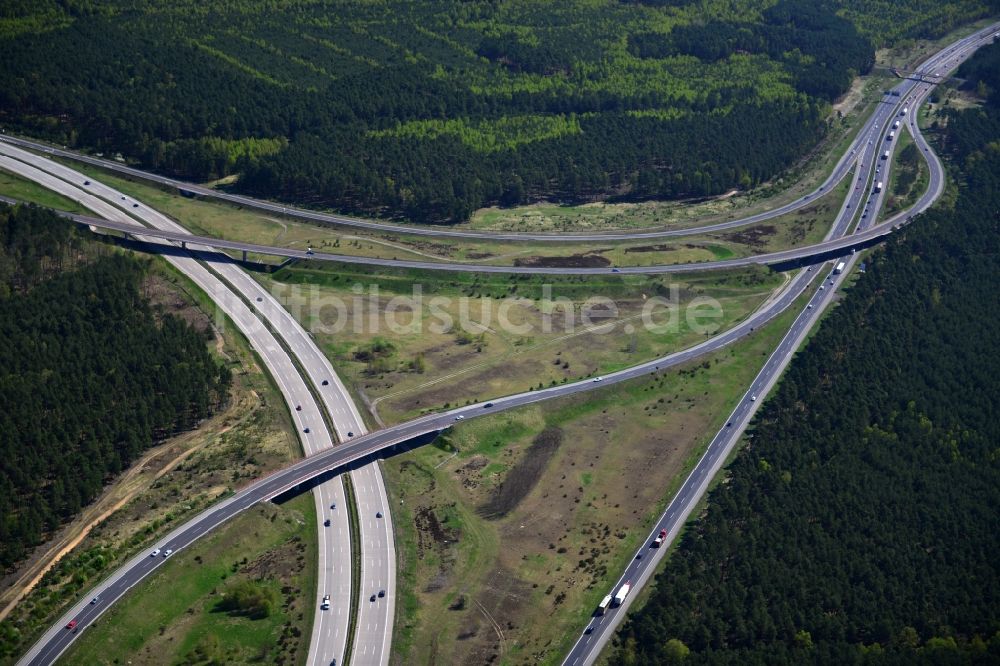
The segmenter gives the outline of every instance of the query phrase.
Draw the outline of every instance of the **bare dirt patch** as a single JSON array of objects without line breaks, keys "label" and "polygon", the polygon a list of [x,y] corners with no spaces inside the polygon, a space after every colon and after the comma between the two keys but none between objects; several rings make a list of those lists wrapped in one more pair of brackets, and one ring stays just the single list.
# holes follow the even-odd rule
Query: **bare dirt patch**
[{"label": "bare dirt patch", "polygon": [[743,244],[753,248],[762,248],[766,246],[767,239],[775,235],[778,229],[771,225],[759,225],[723,235],[722,238],[727,241]]},{"label": "bare dirt patch", "polygon": [[542,476],[548,464],[558,449],[563,440],[563,430],[552,425],[537,435],[519,462],[511,469],[506,478],[494,492],[489,501],[480,507],[479,514],[488,519],[498,519],[507,515],[530,493]]},{"label": "bare dirt patch", "polygon": [[562,257],[554,256],[536,256],[514,259],[514,265],[528,267],[563,268],[589,268],[606,267],[612,265],[610,260],[595,253],[608,250],[596,250],[591,252]]}]

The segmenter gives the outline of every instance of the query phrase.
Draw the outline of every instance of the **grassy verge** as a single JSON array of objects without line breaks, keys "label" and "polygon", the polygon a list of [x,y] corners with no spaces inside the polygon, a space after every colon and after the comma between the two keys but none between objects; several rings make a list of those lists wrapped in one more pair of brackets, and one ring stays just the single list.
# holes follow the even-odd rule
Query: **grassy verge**
[{"label": "grassy verge", "polygon": [[887,188],[888,195],[881,217],[886,218],[899,211],[911,207],[928,188],[930,172],[925,159],[909,132],[900,131],[898,138],[899,143],[895,153],[895,162],[891,170]]},{"label": "grassy verge", "polygon": [[55,209],[77,213],[85,212],[83,208],[75,202],[33,182],[12,173],[0,169],[0,195],[1,195]]},{"label": "grassy verge", "polygon": [[[594,279],[558,279],[549,284],[535,276],[476,275],[444,276],[437,273],[331,270],[302,265],[259,278],[313,336],[343,377],[377,412],[382,422],[396,422],[428,410],[560,383],[607,372],[659,356],[703,338],[706,333],[733,325],[761,304],[783,280],[782,276],[757,269],[724,274],[671,277],[601,276]],[[676,303],[674,319],[668,321],[670,301]],[[697,316],[710,310],[718,316],[710,320]],[[647,324],[667,324],[660,330]],[[422,290],[414,296],[415,284]]]},{"label": "grassy verge", "polygon": [[[112,664],[136,661],[147,664],[200,663],[244,663],[255,661],[274,663],[305,663],[309,637],[306,616],[312,618],[311,592],[315,587],[315,571],[307,565],[307,553],[317,548],[313,499],[305,494],[280,507],[268,504],[259,505],[175,555],[165,565],[106,613],[63,657],[62,663]],[[241,591],[248,599],[238,599]]]},{"label": "grassy verge", "polygon": [[[594,393],[546,403],[466,423],[450,430],[433,445],[386,461],[387,481],[401,524],[415,524],[416,530],[402,530],[398,536],[400,600],[394,644],[403,663],[558,663],[593,609],[688,472],[797,313],[793,308],[742,342],[684,367]],[[558,437],[558,447],[541,456],[546,437]]]},{"label": "grassy verge", "polygon": [[360,526],[356,499],[350,474],[341,474],[345,495],[345,500],[349,515],[349,521],[351,536],[351,581],[349,625],[343,660],[345,664],[350,663],[357,623],[361,578],[361,545]]}]

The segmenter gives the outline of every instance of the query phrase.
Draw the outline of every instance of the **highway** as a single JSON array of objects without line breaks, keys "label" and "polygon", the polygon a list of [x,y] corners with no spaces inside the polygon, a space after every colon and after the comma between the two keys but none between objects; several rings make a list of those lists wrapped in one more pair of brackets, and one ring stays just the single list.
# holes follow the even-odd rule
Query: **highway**
[{"label": "highway", "polygon": [[[235,295],[219,278],[190,256],[170,255],[166,259],[187,276],[213,300],[246,337],[274,379],[289,408],[298,436],[307,452],[317,451],[329,444],[330,436],[315,399],[289,356],[272,334],[243,300]],[[38,644],[21,659],[27,663],[50,663],[68,646],[73,635],[58,626],[47,634],[49,640]],[[160,563],[160,558],[149,558],[149,551],[143,551],[138,556],[141,566],[130,575],[113,576],[101,587],[127,589]],[[71,186],[51,175],[24,164],[11,165],[9,158],[0,157],[0,164],[54,190],[65,191]],[[79,200],[90,209],[112,219],[128,219],[126,214],[95,195],[79,191]],[[102,592],[94,592],[100,601],[93,605],[84,600],[77,604],[80,628],[100,615],[109,605],[110,598]],[[166,537],[155,546],[163,551],[169,548],[178,551],[183,547]],[[149,237],[147,242],[158,243],[163,241]],[[347,564],[350,573],[350,558],[348,553]],[[301,410],[292,410],[295,405],[301,406]],[[221,505],[224,512],[226,503]]]},{"label": "highway", "polygon": [[[198,261],[184,254],[169,257],[201,286],[218,303],[223,298],[241,310],[247,321],[265,330],[277,331],[303,367],[310,369],[311,387],[304,385],[297,366],[271,333],[260,341],[268,347],[261,347],[248,336],[258,353],[275,361],[267,366],[271,372],[280,371],[284,381],[296,386],[295,393],[286,395],[290,412],[299,417],[304,452],[309,455],[331,445],[333,440],[321,411],[314,398],[314,391],[320,395],[341,439],[353,436],[352,428],[364,427],[355,405],[327,359],[285,309],[265,289],[225,256],[206,247],[191,245],[190,249],[212,259],[210,272]],[[320,550],[313,635],[309,664],[328,664],[335,659],[343,659],[349,626],[352,562],[349,516],[346,507],[342,480],[337,476],[317,487],[315,493]],[[93,180],[85,192],[71,183],[84,183],[82,174],[33,154],[15,149],[16,157],[25,160],[17,163],[6,155],[0,156],[0,165],[74,199],[90,209],[128,220],[128,215],[112,206],[110,202],[120,202],[147,222],[172,231],[185,231],[167,218],[141,204],[134,208],[133,201],[121,193]],[[331,609],[325,612],[319,602],[326,593],[331,596]],[[330,511],[338,502],[341,511]],[[261,326],[261,316],[268,326]]]},{"label": "highway", "polygon": [[[818,271],[800,271],[779,295],[744,321],[712,338],[673,354],[607,375],[599,382],[588,380],[494,399],[489,407],[477,404],[428,415],[400,425],[353,438],[341,446],[321,451],[253,483],[232,497],[208,509],[161,539],[161,543],[176,550],[189,544],[205,533],[256,502],[268,500],[309,480],[363,459],[388,453],[390,448],[418,436],[446,429],[460,416],[467,418],[595,389],[666,369],[724,347],[749,334],[791,305],[817,275]],[[93,618],[85,601],[81,601],[31,649],[37,660],[27,657],[23,663],[49,663],[72,640],[72,634],[60,628],[75,616],[83,629]],[[121,568],[101,587],[102,607],[114,602],[132,586],[162,563],[161,558],[150,558],[142,553]],[[768,389],[794,350],[793,343],[808,329],[796,328],[801,322],[814,321],[818,311],[827,304],[833,289],[824,289],[813,296],[813,308],[807,308],[797,320],[792,332],[798,331],[796,339],[786,338],[779,349],[781,363],[767,367],[779,357],[773,354],[753,386]],[[701,460],[692,474],[701,474],[701,479],[695,486],[684,485],[692,492],[679,494],[671,504],[678,517],[684,508],[689,512],[696,502],[696,490],[701,493],[725,458],[719,448],[714,457]],[[841,233],[847,227],[857,210],[857,202],[867,195],[867,186],[874,169],[870,161],[855,173],[855,181],[860,183],[863,172],[865,187],[853,191],[838,220]],[[606,615],[596,639],[609,634],[624,612]],[[756,402],[750,407],[741,402],[735,413],[740,425],[745,425]],[[945,50],[950,62],[966,54],[961,49],[956,52]],[[928,154],[933,178],[941,163]],[[581,658],[597,654],[592,647]],[[861,233],[887,227],[887,223]],[[742,430],[734,420],[732,430]],[[582,655],[574,648],[575,659]]]},{"label": "highway", "polygon": [[[354,402],[326,356],[292,315],[258,282],[252,278],[231,259],[207,244],[191,242],[185,244],[230,286],[244,297],[286,344],[323,403],[340,442],[367,433],[367,428]],[[312,664],[328,664],[334,660],[343,661],[348,638],[352,559],[349,540],[350,528],[346,504],[340,501],[341,510],[332,509],[344,495],[341,478],[334,478],[316,489],[317,513],[321,550],[313,634],[308,662]],[[61,182],[47,182],[47,186],[85,205],[89,199],[81,196],[80,187],[109,201],[120,202],[129,211],[161,232],[186,235],[187,231],[171,219],[118,191],[52,160],[18,148],[0,145],[1,154],[57,177]],[[377,539],[363,539],[359,545],[363,561],[371,564],[362,568],[361,589],[371,587],[377,581],[384,587],[394,589],[395,556],[391,534]],[[379,655],[373,664],[385,664],[388,660],[393,617],[391,613],[383,617],[377,633],[373,621],[366,624],[368,631],[355,637],[355,648],[371,655]],[[359,503],[384,505],[386,518],[383,525],[391,530],[391,520],[383,482],[380,477],[377,483],[355,485],[355,500]],[[324,612],[319,601],[329,593],[332,607]],[[10,170],[19,169],[18,162],[5,161],[0,164]],[[368,476],[381,476],[381,470],[373,463]],[[314,453],[319,449],[307,444],[305,454]],[[362,604],[358,598],[358,608],[368,608]],[[32,172],[21,174],[32,178]],[[334,442],[328,437],[326,446]]]}]

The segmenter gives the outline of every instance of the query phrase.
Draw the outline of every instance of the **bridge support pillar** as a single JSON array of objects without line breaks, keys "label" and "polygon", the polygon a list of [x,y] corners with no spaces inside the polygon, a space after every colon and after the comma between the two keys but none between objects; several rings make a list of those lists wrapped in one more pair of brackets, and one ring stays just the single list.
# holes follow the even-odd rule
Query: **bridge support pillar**
[{"label": "bridge support pillar", "polygon": [[181,241],[181,247],[184,249],[186,249],[186,241]]},{"label": "bridge support pillar", "polygon": [[242,260],[245,264],[247,261],[247,252],[248,251],[244,250],[242,252]]}]

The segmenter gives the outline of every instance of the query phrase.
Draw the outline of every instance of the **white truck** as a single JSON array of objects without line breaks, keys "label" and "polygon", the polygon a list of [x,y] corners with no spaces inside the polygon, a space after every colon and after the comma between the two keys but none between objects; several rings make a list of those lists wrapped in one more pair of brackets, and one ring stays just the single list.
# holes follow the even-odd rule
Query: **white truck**
[{"label": "white truck", "polygon": [[891,141],[894,139],[895,135],[895,131],[892,131],[892,130],[888,133],[887,138],[888,139],[886,140]]},{"label": "white truck", "polygon": [[893,125],[893,129],[898,129],[900,126],[900,121],[898,120],[896,120]]},{"label": "white truck", "polygon": [[877,181],[874,190],[877,193],[882,191],[883,186],[883,182],[881,181]]},{"label": "white truck", "polygon": [[845,267],[845,262],[839,262],[836,266],[833,272],[836,276],[842,273]]},{"label": "white truck", "polygon": [[614,606],[617,607],[622,605],[628,594],[630,590],[630,581],[625,582],[614,596]]},{"label": "white truck", "polygon": [[666,529],[661,529],[657,537],[652,541],[652,547],[659,548],[663,543],[667,535]]},{"label": "white truck", "polygon": [[888,160],[890,153],[890,151],[889,150],[885,150],[883,154],[881,159],[884,160]]},{"label": "white truck", "polygon": [[611,604],[613,598],[611,594],[607,594],[601,601],[596,610],[596,616],[604,615],[606,611]]},{"label": "white truck", "polygon": [[904,107],[899,115],[904,116],[906,115],[908,111],[908,107]]}]

